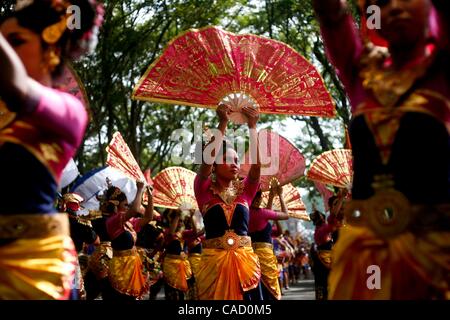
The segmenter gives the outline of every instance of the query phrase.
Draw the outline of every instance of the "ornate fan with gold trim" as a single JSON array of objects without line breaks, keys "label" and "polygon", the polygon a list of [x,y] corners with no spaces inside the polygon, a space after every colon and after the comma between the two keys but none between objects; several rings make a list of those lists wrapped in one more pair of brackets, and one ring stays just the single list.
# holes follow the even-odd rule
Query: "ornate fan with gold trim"
[{"label": "ornate fan with gold trim", "polygon": [[115,168],[133,180],[146,182],[147,180],[134,157],[131,151],[120,133],[121,132],[115,132],[110,143],[107,147],[106,150],[108,154],[107,157],[107,164],[112,167]]},{"label": "ornate fan with gold trim", "polygon": [[[133,91],[133,99],[215,109],[221,101],[230,106],[234,113],[239,113],[243,105],[251,105],[263,113],[331,117],[335,115],[334,103],[320,75],[314,66],[287,44],[274,40],[250,34],[235,34],[225,31],[218,27],[212,26],[199,29],[191,29],[172,40],[162,54],[149,68]],[[238,124],[245,121],[241,116],[232,114],[230,119]]]},{"label": "ornate fan with gold trim", "polygon": [[154,187],[153,196],[154,206],[165,208],[185,210],[198,209],[198,207],[194,191],[194,180],[196,176],[196,173],[183,167],[169,167],[158,173],[153,179]]},{"label": "ornate fan with gold trim", "polygon": [[315,158],[311,165],[306,177],[310,180],[337,187],[351,189],[352,185],[353,174],[352,151],[347,149],[334,149],[336,150],[327,151]]},{"label": "ornate fan with gold trim", "polygon": [[[270,180],[274,177],[276,177],[280,184],[283,185],[294,181],[304,175],[305,166],[306,166],[304,157],[296,146],[286,138],[273,131],[267,129],[263,129],[258,132],[261,167],[261,176],[260,181],[262,190],[267,192],[270,188]],[[245,155],[240,171],[240,175],[246,176],[251,168],[249,151]]]},{"label": "ornate fan with gold trim", "polygon": [[[306,211],[306,208],[301,198],[301,196],[297,188],[290,184],[283,186],[283,195],[286,206],[290,217],[303,220],[308,221],[310,220],[309,216]],[[275,195],[273,203],[272,209],[276,211],[281,211],[281,206],[279,197]],[[267,207],[269,196],[269,192],[262,192],[262,198],[261,207]]]}]

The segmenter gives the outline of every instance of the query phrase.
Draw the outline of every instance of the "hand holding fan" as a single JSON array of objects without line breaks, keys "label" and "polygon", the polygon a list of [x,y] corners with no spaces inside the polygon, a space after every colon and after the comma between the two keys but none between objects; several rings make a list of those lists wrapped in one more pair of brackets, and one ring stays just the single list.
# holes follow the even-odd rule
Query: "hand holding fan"
[{"label": "hand holding fan", "polygon": [[247,123],[247,116],[241,110],[246,107],[250,107],[258,110],[258,105],[255,100],[245,94],[239,93],[234,93],[225,97],[225,98],[220,102],[229,106],[231,110],[231,114],[229,116],[230,121],[236,124],[243,124]]},{"label": "hand holding fan", "polygon": [[[312,64],[285,43],[250,34],[244,35],[234,34],[213,26],[198,30],[192,29],[173,39],[163,53],[149,68],[133,91],[133,99],[215,109],[219,103],[230,103],[234,113],[239,113],[243,105],[252,105],[262,113],[333,117],[335,113],[334,103],[320,75]],[[242,124],[245,118],[240,115],[232,115],[231,120]]]},{"label": "hand holding fan", "polygon": [[[297,188],[290,184],[283,186],[283,198],[290,217],[307,221],[311,220],[306,212],[306,208],[301,198],[301,196]],[[281,211],[281,205],[279,197],[275,195],[272,208],[276,211]],[[261,207],[267,207],[269,196],[269,192],[263,192],[262,197]]]},{"label": "hand holding fan", "polygon": [[[270,180],[275,176],[281,185],[284,185],[294,181],[304,175],[305,166],[306,166],[304,157],[294,144],[284,137],[272,131],[265,129],[259,131],[258,135],[261,165],[261,176],[260,181],[262,190],[267,192],[270,188]],[[244,160],[240,170],[240,175],[246,176],[250,170],[251,166],[250,161],[250,155],[248,151],[244,156]]]}]

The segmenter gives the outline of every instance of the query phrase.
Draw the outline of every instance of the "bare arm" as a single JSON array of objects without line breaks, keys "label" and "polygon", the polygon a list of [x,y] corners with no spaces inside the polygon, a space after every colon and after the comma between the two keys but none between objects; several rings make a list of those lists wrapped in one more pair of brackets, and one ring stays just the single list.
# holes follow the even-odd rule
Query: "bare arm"
[{"label": "bare arm", "polygon": [[101,242],[99,237],[98,235],[93,243],[90,243],[95,246],[99,246]]},{"label": "bare arm", "polygon": [[285,203],[283,195],[282,186],[278,186],[278,188],[277,192],[280,200],[281,208],[281,212],[278,212],[278,219],[276,220],[285,220],[289,219],[288,211]]},{"label": "bare arm", "polygon": [[332,208],[330,208],[330,214],[334,216],[339,216],[339,212],[340,213],[345,200],[345,198],[348,192],[347,189],[341,189],[338,194],[337,198],[332,206]]},{"label": "bare arm", "polygon": [[313,0],[313,6],[317,17],[320,23],[321,31],[327,54],[332,63],[338,71],[339,77],[349,91],[354,84],[357,74],[355,70],[356,64],[363,50],[363,45],[359,33],[349,12],[348,13],[347,0]]},{"label": "bare arm", "polygon": [[283,233],[283,230],[281,225],[279,221],[277,220],[275,220],[275,222],[277,229],[278,232],[276,232],[280,235],[284,234]]},{"label": "bare arm", "polygon": [[34,81],[28,76],[25,68],[22,62],[14,50],[9,44],[2,34],[0,32],[0,96],[5,101],[9,108],[15,108],[10,111],[18,112],[24,110],[17,107],[20,107],[33,110],[37,105],[39,101],[39,95],[33,94],[34,90],[32,90]]},{"label": "bare arm", "polygon": [[204,229],[198,230],[197,226],[194,220],[195,209],[191,209],[190,212],[191,215],[190,216],[192,228],[196,236],[200,236],[200,235],[204,234]]},{"label": "bare arm", "polygon": [[273,204],[273,202],[275,194],[272,187],[271,188],[269,193],[269,197],[268,202],[266,208],[272,210]]},{"label": "bare arm", "polygon": [[32,113],[36,124],[50,134],[61,137],[68,143],[75,146],[79,145],[84,135],[88,120],[88,116],[86,111],[80,101],[69,94],[62,94],[51,88],[51,82],[45,85],[40,83],[29,77],[22,62],[14,50],[9,44],[2,34],[0,34],[0,97],[6,104],[9,110],[21,114],[28,114]]},{"label": "bare arm", "polygon": [[154,205],[153,207],[153,197],[152,192],[149,186],[147,186],[146,190],[148,198],[148,203],[146,209],[145,207],[144,217],[140,219],[139,223],[142,228],[144,226],[151,222],[153,218]]},{"label": "bare arm", "polygon": [[267,209],[272,209],[274,196],[276,191],[280,199],[281,209],[283,211],[279,212],[277,210],[277,218],[272,220],[285,220],[289,219],[288,211],[287,210],[282,193],[282,187],[278,185],[275,187],[271,185],[268,202]]},{"label": "bare arm", "polygon": [[144,183],[140,181],[136,183],[137,187],[137,192],[132,204],[128,210],[126,214],[126,220],[128,220],[134,217],[139,214],[140,214],[141,203],[144,190]]},{"label": "bare arm", "polygon": [[248,117],[248,125],[250,133],[250,152],[251,160],[252,164],[248,175],[251,180],[255,181],[259,181],[260,177],[261,167],[259,148],[258,134],[256,128],[257,122],[259,118],[259,112],[255,109],[251,107],[246,107],[241,111]]},{"label": "bare arm", "polygon": [[[216,110],[219,120],[219,124],[218,129],[221,133],[219,137],[214,136],[209,143],[205,146],[205,150],[209,150],[212,148],[211,154],[211,159],[215,159],[216,154],[215,150],[219,150],[220,146],[223,142],[224,137],[227,126],[229,120],[228,115],[230,112],[230,108],[224,104],[220,104]],[[206,162],[202,155],[202,164],[199,170],[199,175],[205,178],[211,176],[212,168],[214,161],[210,162]]]}]

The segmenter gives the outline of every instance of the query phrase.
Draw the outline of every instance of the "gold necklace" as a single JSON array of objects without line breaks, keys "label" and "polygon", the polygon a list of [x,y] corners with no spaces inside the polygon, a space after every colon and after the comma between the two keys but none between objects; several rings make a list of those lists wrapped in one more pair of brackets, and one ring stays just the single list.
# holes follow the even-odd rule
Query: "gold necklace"
[{"label": "gold necklace", "polygon": [[213,193],[216,194],[228,205],[232,204],[239,195],[242,194],[243,190],[243,184],[241,180],[238,179],[233,181],[232,182],[231,186],[226,187],[220,191],[218,186],[217,182],[216,182],[211,185]]}]

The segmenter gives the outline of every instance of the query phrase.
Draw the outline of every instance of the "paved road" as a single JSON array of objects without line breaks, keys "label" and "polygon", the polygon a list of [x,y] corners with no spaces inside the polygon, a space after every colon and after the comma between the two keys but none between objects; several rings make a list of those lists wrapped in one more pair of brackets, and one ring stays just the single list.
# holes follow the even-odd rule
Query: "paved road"
[{"label": "paved road", "polygon": [[[291,285],[288,290],[283,289],[282,300],[315,300],[314,280],[301,280],[296,284]],[[157,300],[164,300],[164,288],[158,293]]]},{"label": "paved road", "polygon": [[296,284],[294,284],[290,286],[288,290],[283,290],[283,293],[282,300],[315,300],[314,281],[315,280],[301,280]]}]

